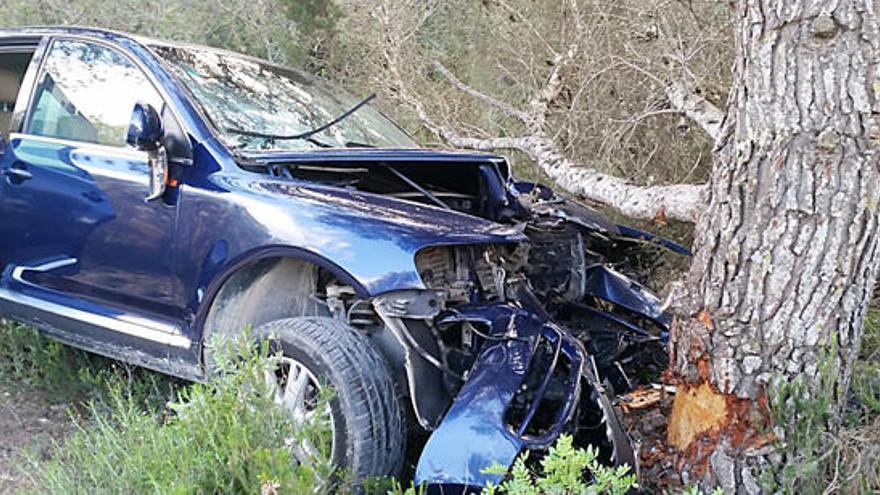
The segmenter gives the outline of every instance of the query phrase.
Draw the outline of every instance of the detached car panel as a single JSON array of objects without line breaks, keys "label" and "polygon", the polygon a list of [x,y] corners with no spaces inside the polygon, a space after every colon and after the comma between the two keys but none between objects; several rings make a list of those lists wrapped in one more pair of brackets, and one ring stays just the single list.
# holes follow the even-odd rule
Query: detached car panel
[{"label": "detached car panel", "polygon": [[[262,338],[278,327],[289,369],[275,373],[281,388],[290,386],[293,369],[305,369],[312,377],[340,365],[321,352],[319,328],[365,346],[358,363],[380,363],[372,369],[347,370],[372,385],[365,391],[349,383],[332,383],[342,394],[367,393],[385,409],[357,412],[332,402],[333,427],[349,426],[364,415],[384,436],[351,435],[334,438],[333,460],[353,470],[357,479],[398,472],[405,417],[412,417],[426,439],[414,474],[421,484],[472,489],[501,478],[483,471],[493,464],[509,465],[524,449],[545,449],[565,432],[582,444],[598,445],[606,463],[635,465],[636,455],[611,406],[615,396],[651,381],[665,366],[669,316],[647,287],[654,262],[665,250],[688,256],[688,249],[638,229],[614,223],[596,211],[558,196],[546,186],[516,181],[505,159],[491,154],[423,149],[369,103],[296,71],[221,50],[173,44],[100,30],[73,28],[0,29],[0,315],[29,323],[71,345],[190,379],[203,380],[214,367],[211,339],[237,334],[252,326]],[[412,414],[397,410],[398,397],[404,399]]]}]

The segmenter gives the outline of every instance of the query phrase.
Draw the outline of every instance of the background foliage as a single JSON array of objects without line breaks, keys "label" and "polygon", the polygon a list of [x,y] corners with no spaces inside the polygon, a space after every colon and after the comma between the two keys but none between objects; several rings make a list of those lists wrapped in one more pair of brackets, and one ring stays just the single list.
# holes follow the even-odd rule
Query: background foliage
[{"label": "background foliage", "polygon": [[[429,140],[406,110],[391,104],[395,91],[383,78],[384,65],[378,52],[384,35],[375,17],[381,8],[388,8],[394,22],[405,25],[424,15],[424,21],[407,42],[407,79],[434,115],[455,128],[474,135],[509,135],[517,132],[517,122],[464,96],[433,68],[438,61],[465,83],[515,105],[525,102],[544,77],[550,56],[575,28],[562,2],[542,0],[423,0],[392,2],[377,0],[159,0],[4,0],[0,26],[43,25],[83,25],[105,27],[164,39],[199,43],[240,51],[298,67],[338,81],[360,94],[376,92],[386,97],[386,110],[425,140]],[[663,81],[672,76],[683,76],[711,101],[722,105],[730,77],[730,12],[722,3],[705,1],[629,0],[618,2],[584,0],[581,10],[589,47],[580,54],[563,98],[555,106],[552,117],[561,147],[577,162],[642,183],[698,182],[706,179],[711,154],[709,139],[670,109],[663,94]],[[522,175],[538,175],[522,157],[513,156]]]}]

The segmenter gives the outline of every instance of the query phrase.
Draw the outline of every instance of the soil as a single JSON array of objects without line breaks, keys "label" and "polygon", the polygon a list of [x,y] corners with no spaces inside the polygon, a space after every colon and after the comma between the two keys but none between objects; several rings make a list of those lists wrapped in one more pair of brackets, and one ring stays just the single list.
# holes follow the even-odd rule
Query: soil
[{"label": "soil", "polygon": [[70,405],[54,402],[43,392],[17,388],[13,385],[0,383],[0,494],[28,491],[29,480],[26,474],[26,456],[46,457],[53,442],[60,440],[74,428],[68,412]]},{"label": "soil", "polygon": [[628,411],[618,410],[619,416],[634,442],[638,447],[640,471],[640,488],[639,493],[650,493],[679,492],[681,487],[674,485],[676,468],[674,464],[674,451],[667,444],[667,418],[671,412],[673,399],[673,395],[662,393],[659,401],[645,407]]}]

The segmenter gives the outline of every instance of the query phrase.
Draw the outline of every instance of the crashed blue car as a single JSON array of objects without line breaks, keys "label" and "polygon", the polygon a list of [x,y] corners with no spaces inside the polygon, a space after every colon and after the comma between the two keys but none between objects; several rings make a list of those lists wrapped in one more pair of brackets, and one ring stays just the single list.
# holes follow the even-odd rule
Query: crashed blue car
[{"label": "crashed blue car", "polygon": [[[278,400],[296,422],[321,415],[332,432],[332,459],[359,480],[411,470],[418,484],[468,491],[501,478],[484,470],[493,464],[510,465],[521,452],[548,448],[562,434],[572,435],[578,445],[598,445],[605,463],[636,465],[636,454],[614,411],[614,398],[648,382],[666,365],[664,349],[670,318],[644,284],[645,268],[661,249],[687,254],[682,246],[617,223],[538,184],[516,181],[505,158],[483,153],[424,149],[372,105],[372,96],[359,98],[299,72],[250,57],[215,49],[163,42],[102,30],[75,28],[0,29],[0,315],[32,325],[64,343],[189,380],[206,380],[216,365],[212,343],[252,327],[255,338],[269,338],[284,357],[269,377]],[[305,463],[316,447],[303,442],[289,447]],[[319,409],[317,395],[323,385],[335,391],[328,408]]]}]

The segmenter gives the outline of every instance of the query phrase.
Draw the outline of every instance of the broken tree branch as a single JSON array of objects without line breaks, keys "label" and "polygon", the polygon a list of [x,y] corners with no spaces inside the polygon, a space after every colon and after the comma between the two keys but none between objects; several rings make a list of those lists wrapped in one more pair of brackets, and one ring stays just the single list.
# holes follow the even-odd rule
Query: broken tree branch
[{"label": "broken tree branch", "polygon": [[[390,5],[387,1],[377,17],[384,28],[381,51],[385,66],[385,83],[393,95],[402,103],[412,109],[422,126],[450,146],[485,151],[504,149],[521,151],[529,156],[562,190],[611,207],[630,217],[650,220],[660,217],[694,223],[700,211],[705,185],[638,186],[622,179],[573,162],[562,153],[546,129],[553,101],[558,98],[564,87],[563,73],[576,58],[581,41],[576,37],[563,53],[555,53],[546,78],[529,101],[527,110],[522,110],[479,91],[462,82],[440,63],[434,62],[437,68],[452,85],[476,99],[516,117],[524,123],[526,135],[515,137],[478,137],[464,136],[449,126],[440,123],[430,116],[422,99],[404,77],[401,62],[404,37],[416,29],[402,30],[391,21]],[[706,106],[682,93],[676,93],[694,114],[712,110]],[[706,122],[716,126],[716,134],[718,124],[707,117]]]},{"label": "broken tree branch", "polygon": [[520,149],[528,154],[536,161],[540,168],[562,188],[568,192],[611,207],[631,218],[653,220],[660,216],[670,219],[692,223],[696,222],[700,211],[706,186],[702,184],[682,184],[658,186],[642,186],[633,184],[621,178],[599,172],[593,169],[575,164],[561,154],[551,139],[542,136],[538,136],[529,140],[526,146]]}]

